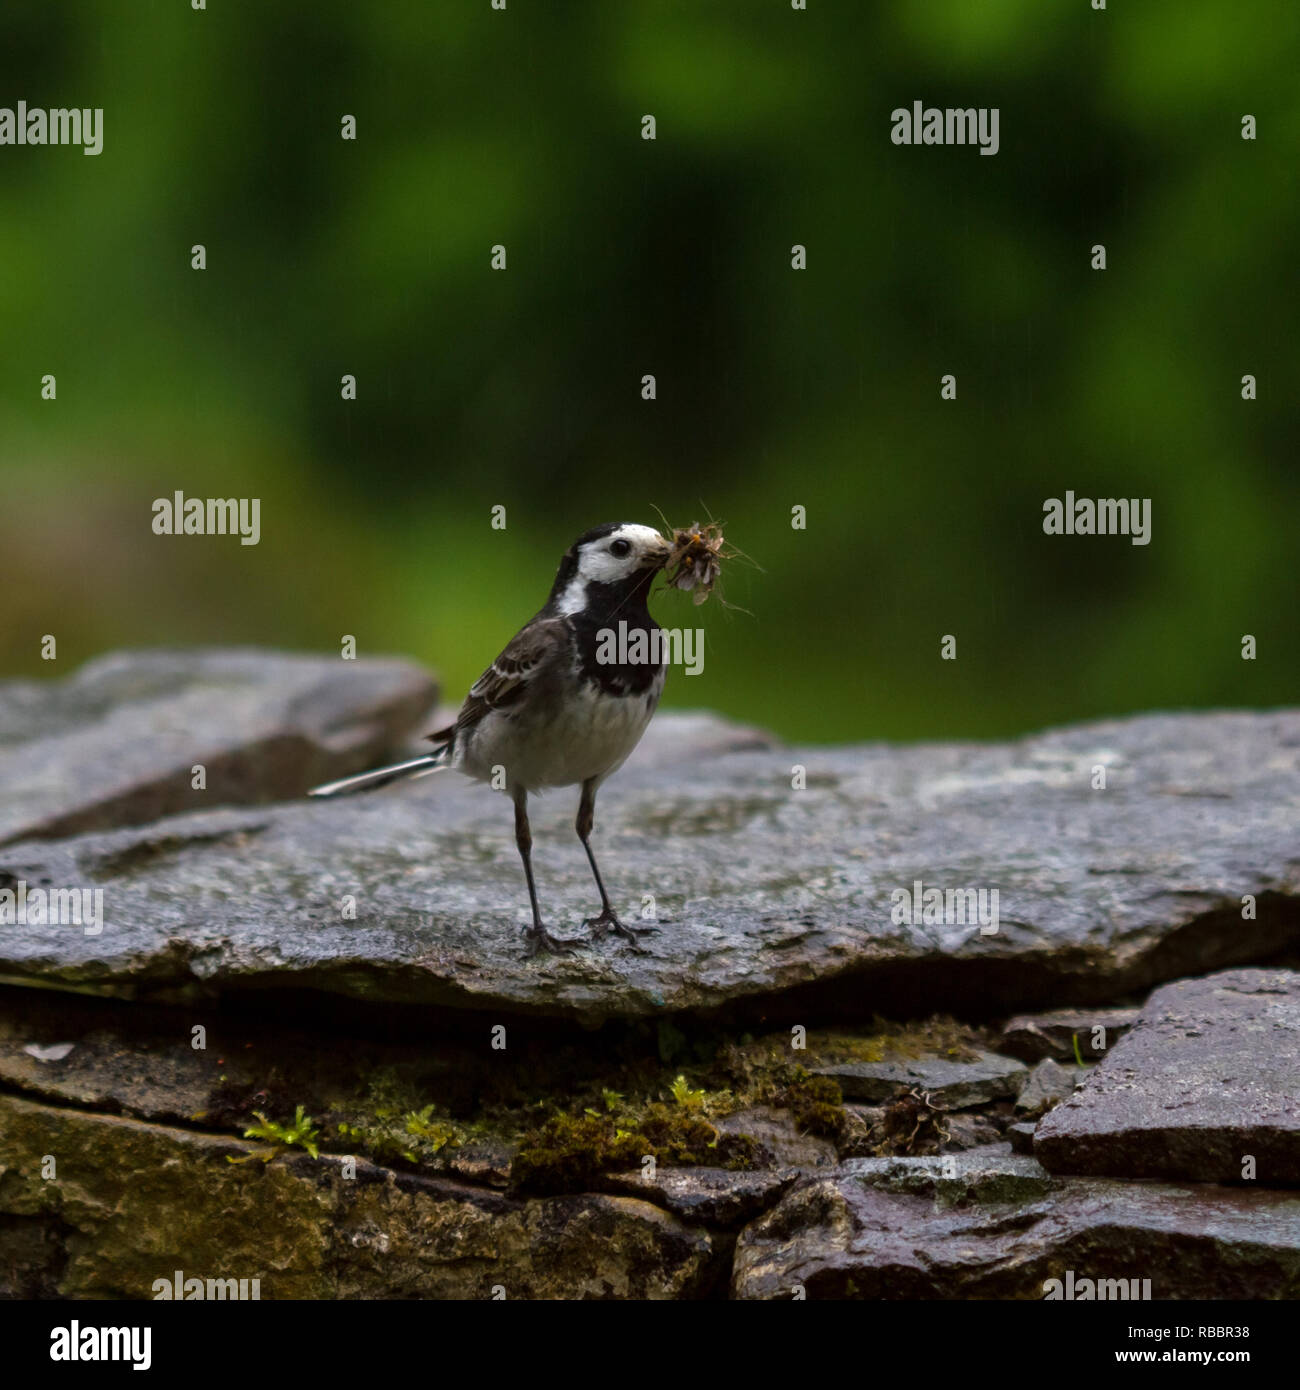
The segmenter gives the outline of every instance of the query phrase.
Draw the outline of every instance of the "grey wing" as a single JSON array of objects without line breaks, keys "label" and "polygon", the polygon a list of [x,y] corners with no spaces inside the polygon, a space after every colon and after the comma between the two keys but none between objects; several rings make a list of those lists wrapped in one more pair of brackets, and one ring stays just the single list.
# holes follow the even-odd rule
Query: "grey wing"
[{"label": "grey wing", "polygon": [[556,662],[563,659],[568,646],[568,627],[563,618],[536,618],[522,628],[471,688],[454,724],[428,737],[436,743],[449,743],[461,732],[475,725],[490,711],[507,708],[521,699],[531,684]]}]

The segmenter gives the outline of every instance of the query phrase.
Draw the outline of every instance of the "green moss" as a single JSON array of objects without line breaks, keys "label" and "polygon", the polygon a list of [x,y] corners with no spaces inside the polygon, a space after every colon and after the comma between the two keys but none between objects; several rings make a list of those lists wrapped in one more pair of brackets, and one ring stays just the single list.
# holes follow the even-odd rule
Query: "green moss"
[{"label": "green moss", "polygon": [[934,1015],[928,1019],[902,1024],[894,1024],[878,1016],[873,1019],[869,1030],[863,1035],[835,1032],[824,1032],[808,1035],[808,1049],[827,1061],[879,1062],[891,1058],[913,1059],[925,1055],[937,1055],[956,1061],[973,1061],[980,1050],[990,1045],[990,1040],[985,1034],[946,1015]]},{"label": "green moss", "polygon": [[[304,1049],[239,1060],[230,1080],[214,1088],[203,1123],[231,1133],[249,1130],[282,1151],[295,1127],[297,1101],[314,1144],[392,1165],[444,1171],[454,1149],[478,1140],[497,1151],[519,1151],[516,1182],[536,1190],[574,1190],[615,1169],[637,1168],[647,1155],[661,1164],[757,1167],[764,1150],[751,1136],[721,1133],[718,1121],[735,1111],[757,1107],[785,1108],[800,1131],[829,1139],[842,1149],[862,1143],[835,1081],[811,1073],[820,1064],[935,1053],[958,1058],[987,1043],[978,1031],[941,1016],[921,1022],[895,1025],[877,1017],[864,1029],[784,1030],[757,1036],[708,1025],[661,1019],[625,1034],[607,1051],[566,1043],[547,1049],[522,1049],[509,1068],[471,1048],[455,1045],[434,1052],[388,1047],[361,1048],[324,1068]],[[894,1145],[929,1147],[931,1120],[900,1115]]]},{"label": "green moss", "polygon": [[799,1129],[838,1142],[846,1132],[847,1120],[843,1107],[842,1091],[838,1083],[828,1077],[811,1075],[801,1066],[796,1066],[788,1083],[776,1094],[775,1103],[790,1110]]},{"label": "green moss", "polygon": [[[305,1114],[303,1105],[298,1104],[292,1121],[287,1124],[282,1124],[269,1120],[262,1112],[254,1112],[257,1123],[244,1130],[244,1137],[268,1140],[272,1146],[260,1155],[267,1162],[283,1147],[301,1146],[314,1158],[319,1156],[319,1130],[315,1128],[312,1120]],[[231,1157],[228,1161],[233,1163],[247,1161]]]},{"label": "green moss", "polygon": [[526,1137],[512,1167],[512,1181],[520,1189],[557,1192],[586,1190],[602,1173],[619,1168],[636,1168],[648,1150],[648,1142],[643,1136],[617,1128],[609,1117],[589,1113],[578,1116],[564,1114],[553,1117]]},{"label": "green moss", "polygon": [[679,1074],[675,1079],[671,1087],[671,1093],[677,1104],[692,1112],[702,1111],[705,1105],[706,1093],[703,1089],[692,1089],[686,1080],[684,1075]]},{"label": "green moss", "polygon": [[761,1151],[752,1136],[721,1133],[699,1109],[688,1109],[680,1105],[652,1102],[635,1111],[621,1110],[618,1115],[602,1114],[590,1109],[579,1115],[565,1113],[553,1116],[525,1136],[512,1168],[512,1181],[519,1189],[550,1192],[588,1190],[603,1173],[640,1168],[646,1156],[669,1166],[700,1165],[738,1169],[755,1167]]},{"label": "green moss", "polygon": [[399,1159],[415,1164],[431,1164],[445,1148],[460,1146],[464,1137],[462,1129],[448,1121],[434,1118],[434,1105],[428,1105],[399,1114],[387,1109],[368,1120],[362,1119],[355,1123],[340,1121],[336,1127],[341,1139],[382,1162],[395,1162]]}]

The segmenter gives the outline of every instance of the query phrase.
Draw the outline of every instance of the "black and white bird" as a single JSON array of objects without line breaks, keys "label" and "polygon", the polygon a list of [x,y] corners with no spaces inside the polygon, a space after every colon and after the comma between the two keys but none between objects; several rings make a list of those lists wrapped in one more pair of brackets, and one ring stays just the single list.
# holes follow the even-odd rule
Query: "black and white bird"
[{"label": "black and white bird", "polygon": [[[606,524],[587,531],[564,553],[547,604],[516,635],[472,687],[454,724],[430,736],[435,753],[318,787],[310,794],[321,797],[368,789],[445,767],[508,789],[514,803],[516,843],[523,862],[532,912],[527,953],[565,950],[574,943],[555,939],[542,925],[531,860],[532,841],[527,809],[529,792],[571,785],[582,787],[575,828],[588,857],[602,904],[601,914],[584,922],[598,940],[611,931],[635,945],[638,931],[624,925],[613,908],[590,843],[597,790],[634,750],[658,705],[667,668],[647,602],[651,583],[668,562],[673,548],[654,528],[633,524]],[[645,662],[616,660],[639,652],[653,656]],[[622,631],[626,641],[610,642],[609,634]]]}]

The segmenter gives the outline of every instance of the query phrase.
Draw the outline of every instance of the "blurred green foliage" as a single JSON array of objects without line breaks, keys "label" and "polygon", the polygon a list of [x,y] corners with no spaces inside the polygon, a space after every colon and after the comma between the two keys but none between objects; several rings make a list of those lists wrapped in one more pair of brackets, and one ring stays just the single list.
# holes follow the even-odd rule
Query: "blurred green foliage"
[{"label": "blurred green foliage", "polygon": [[[1139,708],[1293,702],[1300,662],[1295,630],[1296,382],[1300,8],[1291,0],[1149,0],[1094,12],[1085,0],[853,0],[588,3],[301,0],[190,6],[182,0],[6,0],[0,19],[0,104],[104,107],[104,151],[0,147],[0,470],[4,516],[0,656],[8,673],[61,674],[103,649],[160,644],[256,643],[333,651],[349,632],[363,653],[407,652],[438,668],[454,700],[543,598],[571,537],[599,521],[716,518],[762,569],[731,567],[726,594],[743,612],[660,598],[660,622],[708,628],[704,675],[670,677],[667,704],[712,706],[799,739],[987,735]],[[889,111],[913,102],[1001,109],[1001,152],[891,145]],[[174,493],[262,498],[262,543],[153,535],[151,502]],[[1043,535],[1043,500],[1065,493],[1152,498],[1153,543]],[[59,637],[57,669],[38,657],[43,633]],[[958,400],[940,401],[939,376],[957,375]],[[1259,660],[1240,659],[1242,633],[1259,638]],[[938,659],[943,634],[958,637],[958,660]],[[45,372],[58,376],[57,402],[39,399]],[[356,374],[359,399],[340,400],[342,374]],[[1259,401],[1241,400],[1245,372],[1259,378]],[[1092,244],[1106,244],[1109,269],[1090,269]],[[508,271],[489,269],[495,243],[508,247]],[[790,269],[792,244],[808,247],[807,271]],[[641,400],[642,374],[657,376],[658,400]],[[342,114],[357,116],[358,139],[340,139]],[[1257,117],[1258,140],[1242,141],[1242,114]],[[193,244],[207,247],[208,269],[189,268]]]}]

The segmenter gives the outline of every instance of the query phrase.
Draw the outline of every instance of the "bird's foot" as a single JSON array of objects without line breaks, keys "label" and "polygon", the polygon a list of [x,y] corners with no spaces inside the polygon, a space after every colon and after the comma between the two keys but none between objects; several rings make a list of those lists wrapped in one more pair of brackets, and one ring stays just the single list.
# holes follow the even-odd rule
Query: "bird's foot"
[{"label": "bird's foot", "polygon": [[639,941],[639,935],[647,935],[658,931],[659,927],[644,927],[630,928],[623,923],[611,909],[605,909],[600,916],[586,919],[583,925],[591,931],[594,940],[599,941],[611,932],[628,942],[634,950],[642,951]]},{"label": "bird's foot", "polygon": [[527,930],[525,937],[525,959],[530,959],[541,954],[548,953],[560,955],[570,953],[574,947],[581,944],[578,940],[558,938],[553,936],[542,927],[538,926]]}]

